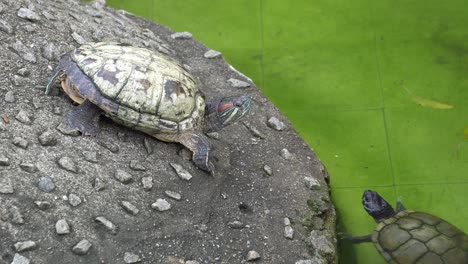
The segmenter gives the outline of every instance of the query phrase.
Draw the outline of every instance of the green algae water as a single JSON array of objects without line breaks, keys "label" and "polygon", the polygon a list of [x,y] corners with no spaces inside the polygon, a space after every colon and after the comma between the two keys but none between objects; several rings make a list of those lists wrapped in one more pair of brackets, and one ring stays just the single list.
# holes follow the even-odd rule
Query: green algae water
[{"label": "green algae water", "polygon": [[[109,5],[140,15],[178,31],[191,31],[197,40],[222,53],[229,62],[252,79],[292,122],[294,126],[322,160],[331,175],[332,196],[339,214],[339,230],[356,235],[367,235],[374,229],[375,223],[362,208],[361,195],[366,188],[376,190],[390,202],[400,197],[407,208],[435,214],[468,232],[468,108],[466,102],[468,98],[468,15],[465,2],[454,0],[446,2],[432,0],[394,1],[296,0],[292,1],[268,0],[107,0]],[[352,245],[346,242],[340,242],[340,263],[379,264],[386,263],[372,244]]]}]

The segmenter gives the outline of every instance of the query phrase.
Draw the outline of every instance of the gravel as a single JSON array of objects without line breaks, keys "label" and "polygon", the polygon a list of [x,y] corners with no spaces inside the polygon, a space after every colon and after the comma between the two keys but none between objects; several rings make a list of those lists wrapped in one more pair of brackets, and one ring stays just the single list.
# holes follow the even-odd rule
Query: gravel
[{"label": "gravel", "polygon": [[52,180],[51,178],[46,176],[47,177],[42,177],[39,179],[38,186],[39,189],[44,192],[51,192],[55,189],[55,185]]},{"label": "gravel", "polygon": [[171,166],[175,171],[179,177],[180,178],[187,181],[191,180],[191,179],[193,176],[185,169],[180,165],[176,163],[170,163]]},{"label": "gravel", "polygon": [[60,235],[69,234],[70,232],[70,227],[68,223],[65,219],[61,219],[57,221],[55,225],[56,233]]},{"label": "gravel", "polygon": [[83,255],[87,254],[89,250],[92,245],[88,240],[84,239],[80,241],[72,248],[72,252],[78,255]]},{"label": "gravel", "polygon": [[157,199],[157,201],[152,204],[151,207],[156,210],[161,212],[166,211],[171,209],[171,204],[164,199],[159,198],[161,199]]},{"label": "gravel", "polygon": [[284,123],[280,121],[277,117],[270,117],[267,122],[268,127],[269,127],[277,131],[281,131],[285,129],[286,127]]}]

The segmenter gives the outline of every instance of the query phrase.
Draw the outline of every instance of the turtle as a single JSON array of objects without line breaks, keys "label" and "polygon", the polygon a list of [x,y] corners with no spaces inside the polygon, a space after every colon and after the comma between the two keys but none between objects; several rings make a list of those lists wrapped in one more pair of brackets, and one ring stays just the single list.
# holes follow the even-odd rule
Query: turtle
[{"label": "turtle", "polygon": [[209,159],[210,145],[205,133],[218,131],[242,118],[249,112],[251,100],[248,95],[227,96],[206,101],[193,75],[176,59],[160,52],[115,42],[88,42],[63,55],[62,55],[46,87],[45,94],[49,94],[59,83],[63,90],[77,105],[67,113],[66,120],[70,127],[78,130],[84,135],[95,136],[99,131],[99,116],[104,115],[117,123],[142,132],[162,141],[180,143],[193,152],[192,160],[199,169],[213,173],[215,168]]},{"label": "turtle", "polygon": [[378,223],[373,233],[365,236],[353,236],[341,233],[341,237],[354,243],[373,242],[378,251],[388,263],[401,264],[468,264],[468,236],[461,230],[444,220],[438,217],[427,213],[405,209],[400,199],[397,200],[396,210],[376,192],[371,190],[365,190],[362,199],[363,207],[374,220]]}]

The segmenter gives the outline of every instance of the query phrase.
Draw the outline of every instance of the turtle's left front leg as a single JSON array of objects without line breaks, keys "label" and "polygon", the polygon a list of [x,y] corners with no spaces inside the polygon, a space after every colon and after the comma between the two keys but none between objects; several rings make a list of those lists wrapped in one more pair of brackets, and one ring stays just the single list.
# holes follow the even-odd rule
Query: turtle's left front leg
[{"label": "turtle's left front leg", "polygon": [[339,238],[342,239],[348,240],[352,242],[353,243],[357,243],[372,242],[372,234],[367,235],[363,236],[354,236],[344,233],[338,233]]},{"label": "turtle's left front leg", "polygon": [[209,155],[210,147],[209,142],[207,138],[204,134],[200,133],[188,133],[179,135],[176,141],[182,144],[186,147],[193,152],[193,161],[196,165],[199,168],[212,174],[214,174],[215,167],[209,160]]},{"label": "turtle's left front leg", "polygon": [[102,110],[94,104],[88,100],[85,100],[83,103],[75,107],[67,113],[67,119],[68,123],[71,127],[80,131],[84,135],[95,136],[99,131],[99,123],[98,125],[99,118],[102,113]]}]

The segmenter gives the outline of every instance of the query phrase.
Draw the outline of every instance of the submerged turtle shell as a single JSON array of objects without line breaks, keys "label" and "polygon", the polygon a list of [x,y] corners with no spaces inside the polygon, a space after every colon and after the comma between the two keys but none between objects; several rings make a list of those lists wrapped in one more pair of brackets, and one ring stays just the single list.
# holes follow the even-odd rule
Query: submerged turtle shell
[{"label": "submerged turtle shell", "polygon": [[378,250],[389,263],[407,264],[411,263],[420,264],[464,264],[468,263],[468,237],[463,232],[447,222],[435,216],[425,213],[408,210],[404,210],[394,216],[379,223],[372,235],[372,240]]},{"label": "submerged turtle shell", "polygon": [[101,108],[110,117],[116,121],[130,127],[138,129],[151,134],[164,133],[177,133],[200,128],[204,117],[205,103],[194,79],[188,71],[176,61],[164,54],[146,49],[110,43],[85,43],[70,54],[71,59],[76,65],[93,83],[95,87],[80,86],[80,76],[71,76],[71,83],[85,99],[89,100]]}]

